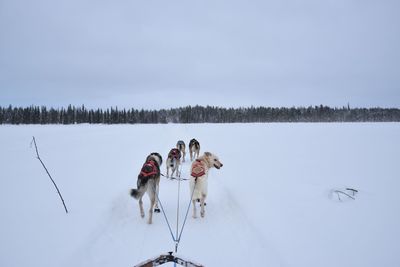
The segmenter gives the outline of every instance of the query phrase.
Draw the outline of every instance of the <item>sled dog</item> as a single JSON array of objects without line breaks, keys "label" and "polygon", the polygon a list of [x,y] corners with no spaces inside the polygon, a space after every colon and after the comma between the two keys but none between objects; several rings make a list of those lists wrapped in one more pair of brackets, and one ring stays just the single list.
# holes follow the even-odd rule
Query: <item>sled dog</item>
[{"label": "sled dog", "polygon": [[167,177],[169,177],[169,171],[171,168],[171,178],[174,174],[175,171],[178,177],[180,177],[179,167],[181,162],[181,153],[179,149],[175,148],[171,149],[168,155],[166,162]]},{"label": "sled dog", "polygon": [[150,199],[150,206],[149,213],[148,224],[152,224],[153,207],[155,212],[161,212],[158,208],[158,203],[157,196],[159,191],[160,173],[160,167],[162,163],[162,156],[158,153],[154,152],[149,155],[146,159],[138,176],[137,183],[137,189],[130,189],[130,195],[137,200],[139,200],[140,214],[143,219],[145,215],[143,207],[143,203],[142,198],[146,191]]},{"label": "sled dog", "polygon": [[201,211],[200,210],[201,217],[205,217],[205,211],[204,206],[205,200],[207,196],[208,176],[208,172],[210,168],[214,167],[220,169],[223,165],[219,160],[217,156],[209,152],[205,152],[202,156],[198,158],[192,163],[191,167],[190,188],[190,192],[192,197],[193,207],[193,218],[197,218],[196,205],[196,200],[200,199],[200,203]]},{"label": "sled dog", "polygon": [[176,145],[176,148],[181,152],[182,156],[182,162],[185,162],[185,158],[186,152],[185,153],[186,146],[184,141],[180,140],[179,140]]},{"label": "sled dog", "polygon": [[200,143],[195,139],[191,139],[189,143],[190,160],[192,161],[196,158],[199,157],[200,149]]}]

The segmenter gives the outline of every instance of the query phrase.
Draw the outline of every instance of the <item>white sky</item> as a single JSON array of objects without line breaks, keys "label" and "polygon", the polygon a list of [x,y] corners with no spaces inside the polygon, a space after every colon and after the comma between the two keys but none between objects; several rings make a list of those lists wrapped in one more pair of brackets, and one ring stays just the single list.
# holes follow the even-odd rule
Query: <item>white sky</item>
[{"label": "white sky", "polygon": [[372,107],[400,107],[400,0],[276,0],[270,1],[234,0],[170,1],[80,0],[0,0],[0,105],[38,105],[59,106],[84,104],[89,107],[106,107],[113,106],[143,108],[164,108],[188,105],[249,106],[304,106],[321,104],[340,107],[346,105]]}]

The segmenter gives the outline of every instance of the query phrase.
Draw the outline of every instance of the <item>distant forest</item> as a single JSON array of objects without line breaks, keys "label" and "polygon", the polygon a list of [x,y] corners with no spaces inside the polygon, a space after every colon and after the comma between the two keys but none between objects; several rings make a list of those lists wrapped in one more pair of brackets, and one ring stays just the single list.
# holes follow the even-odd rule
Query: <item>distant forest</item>
[{"label": "distant forest", "polygon": [[44,106],[15,107],[11,106],[5,107],[0,107],[0,124],[79,124],[83,123],[96,124],[138,124],[161,123],[238,123],[261,122],[400,122],[400,109],[396,108],[350,108],[349,106],[340,108],[333,108],[326,106],[294,107],[290,108],[282,107],[278,108],[266,107],[228,108],[209,106],[189,106],[178,108],[154,110],[134,109],[119,109],[115,107],[104,109],[88,109],[84,106],[74,106],[70,105],[65,108],[48,108]]}]

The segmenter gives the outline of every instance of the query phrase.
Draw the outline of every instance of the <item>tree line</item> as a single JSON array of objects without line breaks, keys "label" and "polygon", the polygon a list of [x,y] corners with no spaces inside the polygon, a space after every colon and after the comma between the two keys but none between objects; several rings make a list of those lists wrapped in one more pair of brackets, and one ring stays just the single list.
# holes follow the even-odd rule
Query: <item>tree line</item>
[{"label": "tree line", "polygon": [[259,107],[227,108],[211,106],[189,106],[177,108],[155,110],[133,109],[120,109],[117,107],[113,107],[105,109],[87,109],[84,105],[80,106],[72,106],[57,108],[49,108],[43,106],[15,107],[11,106],[5,107],[0,107],[0,124],[79,124],[83,123],[96,124],[135,124],[158,123],[234,123],[265,122],[400,122],[400,109],[396,108],[350,108],[349,106],[340,108],[332,108],[327,106],[293,107],[289,108],[283,107],[276,108],[272,107]]}]

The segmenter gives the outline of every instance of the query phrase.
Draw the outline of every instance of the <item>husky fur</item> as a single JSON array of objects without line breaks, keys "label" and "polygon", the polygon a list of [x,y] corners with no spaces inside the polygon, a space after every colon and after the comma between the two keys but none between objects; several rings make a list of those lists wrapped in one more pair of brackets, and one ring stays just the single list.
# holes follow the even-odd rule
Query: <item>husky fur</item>
[{"label": "husky fur", "polygon": [[179,140],[176,145],[176,147],[182,154],[182,162],[185,162],[185,158],[186,152],[185,153],[186,146],[184,141],[180,140]]},{"label": "husky fur", "polygon": [[169,177],[169,171],[171,168],[171,178],[174,174],[175,171],[178,177],[180,177],[180,174],[179,167],[181,163],[181,153],[179,149],[175,148],[174,148],[172,149],[171,149],[168,155],[166,162],[167,177]]},{"label": "husky fur", "polygon": [[[193,206],[193,218],[197,218],[196,204],[195,206],[197,200],[200,199],[200,203],[201,211],[200,210],[201,217],[205,217],[205,211],[204,206],[205,200],[207,196],[208,182],[208,172],[210,168],[214,167],[220,169],[223,165],[219,160],[217,156],[209,152],[205,152],[202,156],[196,159],[192,164],[191,169],[190,186],[190,190],[192,198]],[[200,172],[196,169],[204,169],[201,172],[201,177],[195,174]]]},{"label": "husky fur", "polygon": [[134,198],[139,201],[140,214],[143,219],[145,216],[142,198],[146,191],[150,199],[150,205],[148,223],[152,224],[153,208],[159,211],[158,206],[157,196],[159,192],[160,172],[160,167],[162,163],[162,158],[160,154],[155,152],[150,154],[146,159],[145,164],[151,161],[155,164],[156,169],[152,175],[148,176],[143,175],[142,172],[138,175],[137,184],[137,189],[130,189],[130,195]]},{"label": "husky fur", "polygon": [[199,157],[200,149],[200,143],[195,139],[191,139],[189,143],[190,160],[192,161],[196,158]]}]

